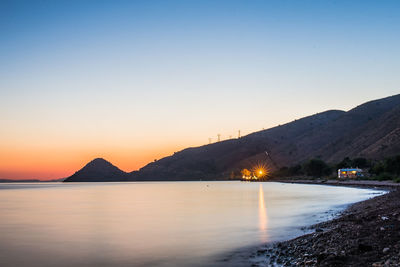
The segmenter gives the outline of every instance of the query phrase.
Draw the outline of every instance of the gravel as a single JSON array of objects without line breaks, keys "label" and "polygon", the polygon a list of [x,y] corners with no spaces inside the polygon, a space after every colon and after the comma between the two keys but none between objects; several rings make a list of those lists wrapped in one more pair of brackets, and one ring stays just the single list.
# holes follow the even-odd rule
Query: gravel
[{"label": "gravel", "polygon": [[315,232],[288,241],[265,245],[250,257],[251,266],[400,266],[400,190],[394,189],[390,193],[352,205],[339,217],[333,220],[319,224],[314,226]]}]

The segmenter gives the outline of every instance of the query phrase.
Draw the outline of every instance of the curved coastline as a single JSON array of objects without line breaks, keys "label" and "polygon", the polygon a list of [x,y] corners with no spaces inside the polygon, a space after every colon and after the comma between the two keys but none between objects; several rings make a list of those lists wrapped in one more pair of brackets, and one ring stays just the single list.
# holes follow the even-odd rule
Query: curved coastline
[{"label": "curved coastline", "polygon": [[400,266],[400,184],[388,182],[373,181],[299,180],[280,180],[273,182],[355,187],[387,190],[387,193],[359,202],[351,204],[335,218],[324,222],[309,226],[306,234],[284,241],[267,243],[261,246],[244,248],[226,255],[218,262],[238,266],[359,266]]}]

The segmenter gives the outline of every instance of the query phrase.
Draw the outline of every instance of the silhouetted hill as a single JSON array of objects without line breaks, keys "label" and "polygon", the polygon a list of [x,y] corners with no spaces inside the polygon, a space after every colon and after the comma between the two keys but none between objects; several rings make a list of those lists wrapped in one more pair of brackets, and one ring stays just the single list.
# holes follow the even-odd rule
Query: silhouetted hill
[{"label": "silhouetted hill", "polygon": [[0,183],[30,183],[43,182],[37,179],[24,179],[20,180],[6,179],[0,179]]},{"label": "silhouetted hill", "polygon": [[[378,141],[400,126],[398,117],[393,119],[393,114],[398,114],[398,109],[400,106],[400,95],[390,97],[368,102],[357,107],[347,112],[338,119],[316,131],[308,137],[297,143],[298,147],[302,149],[305,153],[299,156],[300,160],[304,160],[311,157],[319,157],[330,162],[340,161],[347,156],[352,157],[361,156],[369,158],[380,158],[393,155],[393,151],[385,149],[378,151],[367,151],[366,149],[376,146]],[[312,147],[312,149],[307,150],[307,147]],[[399,138],[396,143],[400,143]]]},{"label": "silhouetted hill", "polygon": [[268,151],[273,157],[275,161],[281,164],[289,164],[293,161],[291,155],[295,152],[295,144],[296,140],[325,125],[341,116],[345,112],[341,111],[333,110],[321,113],[301,119],[296,121],[248,135],[239,139],[233,139],[199,147],[185,149],[170,156],[149,164],[138,171],[133,173],[134,177],[139,180],[156,177],[159,179],[195,179],[203,178],[207,179],[218,178],[222,173],[225,177],[230,175],[232,171],[236,172],[245,167],[248,168],[258,162],[265,162],[266,158],[265,151]]},{"label": "silhouetted hill", "polygon": [[0,179],[0,183],[41,183],[58,182],[63,182],[65,178],[62,178],[58,179],[48,180],[30,179],[22,179],[18,180],[10,179]]},{"label": "silhouetted hill", "polygon": [[348,112],[348,116],[336,122],[330,130],[336,126],[338,130],[340,125],[349,125],[340,128],[341,134],[338,133],[338,138],[333,139],[318,151],[317,154],[322,154],[324,159],[330,162],[336,162],[341,160],[345,157],[363,157],[373,159],[380,159],[400,153],[400,96],[386,99],[379,101],[372,101],[356,108]]},{"label": "silhouetted hill", "polygon": [[115,181],[119,181],[127,179],[128,174],[124,172],[117,167],[113,165],[109,162],[101,158],[96,158],[90,162],[81,169],[71,176],[65,179],[64,182],[98,182]]},{"label": "silhouetted hill", "polygon": [[[345,157],[364,157],[374,159],[378,159],[400,153],[400,95],[393,96],[365,103],[347,112],[336,110],[327,111],[310,116],[282,125],[250,134],[239,139],[233,139],[193,148],[188,148],[169,156],[149,164],[137,171],[127,174],[110,164],[114,172],[106,174],[98,168],[89,168],[90,172],[83,169],[72,176],[68,180],[72,178],[76,181],[89,181],[91,177],[105,177],[109,180],[182,180],[205,179],[226,179],[232,175],[237,175],[242,168],[250,168],[258,162],[267,163],[272,169],[277,167],[288,166],[303,162],[311,158],[320,158],[332,163],[338,162]],[[273,160],[266,157],[265,150],[269,153]]]}]

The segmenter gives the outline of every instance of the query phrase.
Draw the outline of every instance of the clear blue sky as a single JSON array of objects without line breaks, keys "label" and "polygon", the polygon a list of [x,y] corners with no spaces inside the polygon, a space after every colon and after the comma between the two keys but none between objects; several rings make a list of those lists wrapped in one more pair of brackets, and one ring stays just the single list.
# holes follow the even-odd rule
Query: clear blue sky
[{"label": "clear blue sky", "polygon": [[[126,170],[136,169],[152,159],[167,155],[182,148],[208,143],[208,138],[221,134],[223,139],[236,135],[239,128],[245,134],[329,109],[349,109],[366,101],[400,93],[400,1],[138,1],[3,1],[0,5],[0,117],[2,125],[0,135],[0,178],[33,176],[56,177],[63,173],[67,174],[94,156],[104,156]],[[31,171],[20,169],[32,165]]]}]

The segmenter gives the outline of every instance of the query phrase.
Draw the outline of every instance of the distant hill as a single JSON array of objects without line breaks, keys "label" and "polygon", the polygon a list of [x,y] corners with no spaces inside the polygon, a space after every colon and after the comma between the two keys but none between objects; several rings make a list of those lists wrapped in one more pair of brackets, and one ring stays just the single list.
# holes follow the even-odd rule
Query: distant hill
[{"label": "distant hill", "polygon": [[13,179],[0,179],[0,183],[41,183],[56,182],[60,182],[64,181],[65,178],[62,178],[58,179],[48,180],[30,179],[15,180]]},{"label": "distant hill", "polygon": [[87,164],[81,169],[71,176],[65,179],[64,182],[98,182],[117,181],[126,180],[129,175],[107,161],[101,158],[96,158]]},{"label": "distant hill", "polygon": [[[372,159],[379,159],[400,153],[400,95],[393,96],[365,103],[347,112],[336,110],[327,111],[310,116],[282,125],[250,134],[239,139],[233,139],[203,146],[185,149],[170,156],[148,164],[139,170],[131,173],[126,173],[104,160],[96,159],[100,164],[93,164],[94,160],[72,176],[66,181],[100,181],[135,180],[182,180],[205,179],[226,179],[233,175],[237,175],[242,168],[249,168],[258,162],[267,162],[271,169],[292,165],[303,162],[311,158],[320,158],[331,163],[335,163],[346,157],[364,157]],[[266,157],[265,150],[271,155],[272,159]]]},{"label": "distant hill", "polygon": [[37,179],[29,179],[21,180],[5,179],[0,179],[0,183],[30,183],[43,182]]}]

